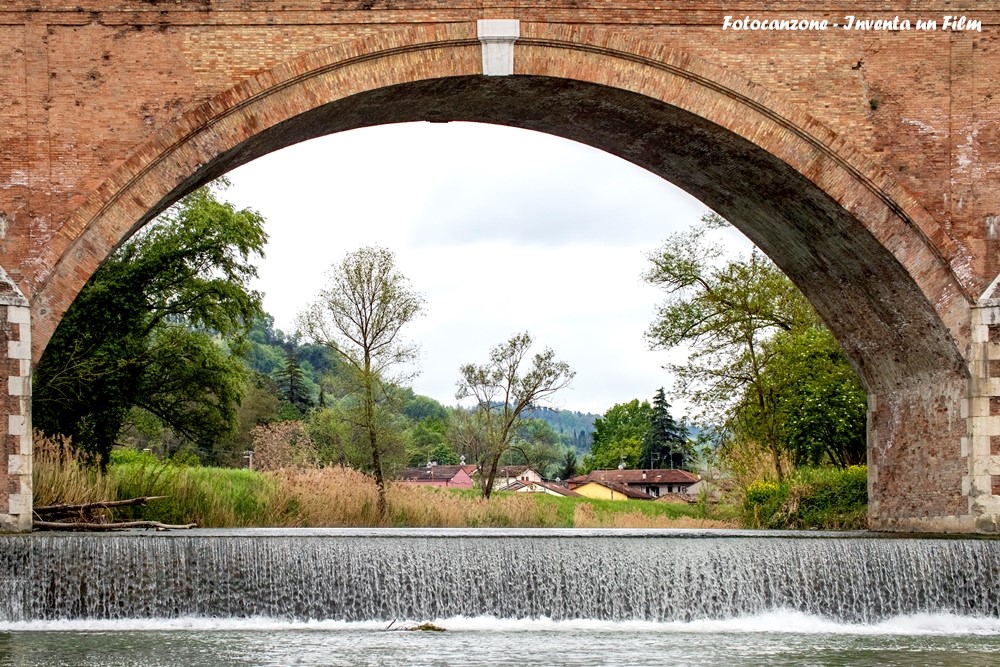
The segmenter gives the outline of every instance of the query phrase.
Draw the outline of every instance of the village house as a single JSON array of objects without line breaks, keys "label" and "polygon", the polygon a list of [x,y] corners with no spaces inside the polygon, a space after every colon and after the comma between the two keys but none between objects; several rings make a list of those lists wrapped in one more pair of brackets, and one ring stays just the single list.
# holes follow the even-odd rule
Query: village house
[{"label": "village house", "polygon": [[463,465],[432,465],[422,467],[402,469],[399,474],[399,481],[404,484],[421,485],[452,488],[473,488],[473,480]]},{"label": "village house", "polygon": [[565,486],[552,482],[543,480],[539,481],[528,481],[514,480],[507,486],[498,490],[520,493],[543,493],[549,495],[564,497],[578,497],[582,495]]},{"label": "village house", "polygon": [[[568,487],[584,495],[595,493],[602,497],[608,496],[617,489],[607,484],[618,485],[619,496],[623,494],[625,488],[632,492],[639,492],[648,499],[654,499],[666,494],[687,494],[690,487],[699,481],[698,477],[686,471],[674,469],[615,469],[613,470],[595,470],[586,475],[581,475],[568,480]],[[603,485],[606,489],[600,490],[593,487],[580,491],[589,484]]]},{"label": "village house", "polygon": [[591,499],[620,501],[627,500],[655,500],[653,496],[637,489],[632,488],[619,482],[607,480],[595,480],[584,482],[571,489],[578,494]]},{"label": "village house", "polygon": [[[543,481],[542,477],[539,472],[529,466],[524,465],[512,466],[502,466],[498,467],[494,480],[493,487],[493,491],[501,491],[505,490],[515,482],[539,482]],[[472,464],[461,466],[478,484],[479,480],[477,478],[480,473],[476,465]]]},{"label": "village house", "polygon": [[498,468],[494,482],[494,490],[500,490],[509,485],[514,481],[527,482],[542,482],[543,480],[539,472],[529,466],[523,465],[517,466],[502,466]]}]

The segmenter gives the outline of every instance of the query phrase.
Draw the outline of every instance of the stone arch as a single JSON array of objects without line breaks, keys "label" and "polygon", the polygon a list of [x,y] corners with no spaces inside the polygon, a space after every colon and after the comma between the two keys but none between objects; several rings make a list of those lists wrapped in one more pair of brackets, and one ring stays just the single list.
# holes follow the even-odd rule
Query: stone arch
[{"label": "stone arch", "polygon": [[33,290],[34,355],[37,360],[62,314],[91,273],[114,247],[183,194],[239,165],[281,147],[327,133],[370,125],[413,120],[474,120],[520,126],[570,138],[624,157],[674,182],[734,222],[797,282],[833,329],[872,390],[889,389],[897,379],[959,367],[972,280],[967,258],[934,219],[910,196],[840,136],[762,88],[698,59],[604,30],[528,24],[516,44],[515,77],[482,77],[482,56],[474,25],[453,24],[401,30],[323,49],[253,77],[190,112],[140,146],[64,225],[62,243],[52,243],[43,259],[52,269]]},{"label": "stone arch", "polygon": [[[675,183],[732,221],[797,283],[835,333],[872,395],[870,439],[877,449],[870,474],[876,516],[968,515],[960,489],[970,468],[957,450],[966,427],[957,412],[968,391],[967,355],[972,294],[977,288],[968,257],[919,203],[844,138],[773,93],[727,71],[680,52],[603,29],[526,23],[514,47],[514,76],[483,76],[483,52],[474,23],[411,27],[328,47],[254,76],[191,111],[137,148],[74,214],[40,260],[52,269],[31,288],[34,354],[37,360],[66,308],[106,255],[148,220],[195,187],[261,155],[316,136],[359,127],[405,121],[482,121],[538,130],[585,143],[623,157]],[[931,474],[930,493],[884,504],[890,493],[881,489],[907,486],[897,471],[918,469],[923,460],[899,425],[914,422],[933,424],[920,437],[948,440],[946,462]],[[470,164],[483,157],[470,150]]]}]

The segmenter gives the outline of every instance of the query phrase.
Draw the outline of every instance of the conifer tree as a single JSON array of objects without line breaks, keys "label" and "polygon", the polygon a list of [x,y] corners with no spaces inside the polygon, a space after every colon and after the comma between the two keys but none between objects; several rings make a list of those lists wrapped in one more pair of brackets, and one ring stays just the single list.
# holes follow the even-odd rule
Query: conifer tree
[{"label": "conifer tree", "polygon": [[687,449],[687,429],[675,421],[669,411],[670,405],[666,400],[664,388],[660,387],[654,396],[650,418],[650,427],[644,439],[641,464],[652,468],[662,466],[684,469],[690,460]]},{"label": "conifer tree", "polygon": [[303,414],[312,404],[304,379],[304,373],[298,361],[294,345],[290,344],[286,349],[286,358],[284,367],[278,371],[278,381],[284,395],[284,399]]}]

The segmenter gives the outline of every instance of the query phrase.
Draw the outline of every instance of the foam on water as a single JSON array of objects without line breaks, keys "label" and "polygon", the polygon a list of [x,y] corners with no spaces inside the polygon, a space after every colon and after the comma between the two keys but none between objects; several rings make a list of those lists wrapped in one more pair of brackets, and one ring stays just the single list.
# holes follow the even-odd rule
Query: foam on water
[{"label": "foam on water", "polygon": [[[770,634],[881,636],[967,636],[1000,634],[1000,618],[970,617],[948,614],[925,614],[903,615],[872,624],[847,623],[790,610],[779,611],[737,618],[683,622],[629,621],[620,622],[592,619],[555,620],[549,618],[527,619],[510,619],[487,616],[434,619],[430,622],[449,631],[468,633],[510,633],[533,632],[569,633],[623,633]],[[405,620],[388,623],[380,621],[351,622],[332,620],[292,621],[265,617],[247,618],[217,618],[185,617],[168,619],[78,619],[0,622],[0,632],[281,632],[289,631],[350,632],[377,632],[406,629],[424,621]]]}]

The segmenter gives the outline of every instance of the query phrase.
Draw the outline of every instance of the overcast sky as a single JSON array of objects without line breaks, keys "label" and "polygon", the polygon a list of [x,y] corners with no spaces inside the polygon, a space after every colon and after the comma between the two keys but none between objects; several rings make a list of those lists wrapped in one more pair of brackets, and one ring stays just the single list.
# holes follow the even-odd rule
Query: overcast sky
[{"label": "overcast sky", "polygon": [[[520,331],[530,331],[539,349],[549,346],[578,373],[570,388],[555,396],[553,407],[601,413],[616,403],[651,398],[657,387],[670,385],[666,352],[650,352],[643,336],[662,294],[642,281],[648,254],[672,231],[693,224],[707,210],[701,203],[647,171],[599,150],[548,135],[505,127],[463,123],[417,123],[361,129],[313,140],[273,153],[229,173],[233,186],[222,197],[264,214],[270,239],[255,287],[265,293],[265,307],[282,331],[293,331],[295,315],[314,299],[331,264],[361,246],[377,244],[394,251],[402,272],[426,299],[426,314],[408,327],[407,334],[423,350],[413,390],[452,406],[460,364],[487,361],[490,349]],[[738,250],[748,243],[733,231],[725,242]]]}]

